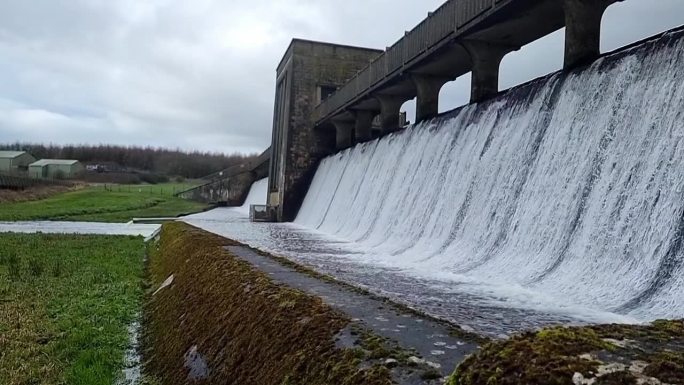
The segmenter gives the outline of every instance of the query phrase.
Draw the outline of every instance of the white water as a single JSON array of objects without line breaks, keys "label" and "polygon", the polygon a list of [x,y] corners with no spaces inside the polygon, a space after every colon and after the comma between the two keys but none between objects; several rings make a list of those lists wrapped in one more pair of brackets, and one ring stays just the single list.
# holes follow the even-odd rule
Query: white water
[{"label": "white water", "polygon": [[266,204],[267,197],[268,183],[268,178],[264,178],[253,183],[243,205],[239,207],[233,209],[249,217],[250,205],[262,205]]},{"label": "white water", "polygon": [[360,145],[323,160],[295,223],[348,241],[360,262],[398,268],[411,276],[461,284],[468,282],[516,306],[537,307],[552,302],[612,312],[643,320],[665,317],[684,317],[684,280],[682,240],[684,227],[684,44],[681,37],[669,36],[595,64],[591,69],[569,75],[558,74],[513,91],[490,104],[468,106],[437,122],[419,125],[381,140]]},{"label": "white water", "polygon": [[453,322],[493,336],[555,323],[632,322],[684,317],[684,255],[681,242],[684,229],[684,43],[681,32],[604,59],[590,69],[574,74],[557,74],[511,91],[491,103],[466,107],[439,119],[326,158],[320,165],[295,224],[253,224],[233,209],[221,209],[184,218],[190,223],[308,265],[317,270]]}]

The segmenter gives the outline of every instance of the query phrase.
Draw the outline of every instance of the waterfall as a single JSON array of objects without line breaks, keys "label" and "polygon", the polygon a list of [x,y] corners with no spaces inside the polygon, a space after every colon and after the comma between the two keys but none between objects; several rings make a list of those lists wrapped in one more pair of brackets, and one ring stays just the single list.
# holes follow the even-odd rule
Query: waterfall
[{"label": "waterfall", "polygon": [[463,277],[537,292],[575,304],[645,319],[684,316],[684,31],[672,32],[605,57],[586,69],[556,73],[516,88],[491,101],[454,110],[434,120],[330,156],[321,162],[295,223],[351,242],[370,262],[445,281],[463,281]]},{"label": "waterfall", "polygon": [[264,178],[253,183],[250,189],[243,205],[239,207],[234,208],[235,211],[237,211],[246,216],[249,216],[250,206],[253,205],[262,205],[266,204],[267,196],[268,182],[268,178]]}]

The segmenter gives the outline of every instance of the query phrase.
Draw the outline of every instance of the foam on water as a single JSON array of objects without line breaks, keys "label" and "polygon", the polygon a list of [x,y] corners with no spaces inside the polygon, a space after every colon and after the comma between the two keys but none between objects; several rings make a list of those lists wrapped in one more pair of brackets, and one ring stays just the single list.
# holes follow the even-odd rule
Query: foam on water
[{"label": "foam on water", "polygon": [[346,239],[365,262],[400,268],[418,275],[457,283],[466,279],[507,285],[512,298],[524,292],[544,294],[561,302],[605,310],[642,319],[684,316],[684,281],[682,240],[684,223],[684,45],[679,32],[596,63],[590,69],[570,74],[558,74],[519,88],[488,104],[468,106],[434,122],[419,125],[377,141],[363,144],[323,160],[295,223]]},{"label": "foam on water", "polygon": [[634,322],[684,317],[684,89],[684,32],[679,31],[610,56],[581,71],[554,74],[515,89],[488,103],[463,107],[437,119],[323,159],[294,224],[254,224],[232,209],[218,210],[185,218],[192,224],[290,258],[379,294],[491,336],[553,323]]}]

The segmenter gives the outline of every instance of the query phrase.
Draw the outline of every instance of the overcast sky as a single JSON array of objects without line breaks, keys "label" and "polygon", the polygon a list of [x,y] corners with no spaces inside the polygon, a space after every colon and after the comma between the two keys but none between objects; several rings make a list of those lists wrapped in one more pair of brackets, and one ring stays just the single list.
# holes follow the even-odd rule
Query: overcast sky
[{"label": "overcast sky", "polygon": [[[443,2],[436,0],[192,0],[0,0],[0,142],[28,141],[33,142],[145,145],[227,152],[254,152],[264,150],[270,143],[275,68],[292,37],[379,48],[390,45]],[[684,24],[684,0],[628,0],[610,8],[604,20],[603,50],[611,50],[647,36]],[[502,65],[502,89],[561,68],[564,34],[560,31],[506,57]],[[462,105],[468,99],[469,75],[445,86],[440,104],[442,111]]]}]

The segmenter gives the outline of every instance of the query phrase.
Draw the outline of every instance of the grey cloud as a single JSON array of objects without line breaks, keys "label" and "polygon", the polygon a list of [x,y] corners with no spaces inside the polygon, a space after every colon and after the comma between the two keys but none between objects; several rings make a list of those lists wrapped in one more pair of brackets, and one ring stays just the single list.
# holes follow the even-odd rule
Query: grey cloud
[{"label": "grey cloud", "polygon": [[[441,1],[348,0],[343,3],[331,0],[262,0],[240,1],[198,0],[190,2],[177,0],[116,0],[5,0],[0,5],[0,143],[18,140],[63,143],[108,143],[164,146],[217,151],[259,151],[269,146],[275,67],[292,37],[380,48],[390,45],[439,5]],[[603,49],[608,50],[675,26],[683,21],[684,3],[680,0],[661,0],[656,3],[631,0],[612,7],[606,15]],[[510,87],[559,68],[562,61],[562,31],[543,39],[506,58],[502,66],[502,87]],[[444,88],[441,110],[450,109],[468,101],[468,76]]]}]

